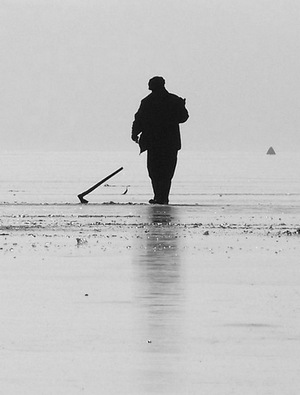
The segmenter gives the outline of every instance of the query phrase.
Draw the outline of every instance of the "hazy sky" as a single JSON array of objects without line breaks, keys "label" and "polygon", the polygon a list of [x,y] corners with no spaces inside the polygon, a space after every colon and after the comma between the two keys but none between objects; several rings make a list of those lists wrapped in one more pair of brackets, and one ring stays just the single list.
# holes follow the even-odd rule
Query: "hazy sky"
[{"label": "hazy sky", "polygon": [[1,149],[71,150],[136,149],[130,138],[132,120],[142,98],[148,94],[147,80],[156,74],[164,76],[168,90],[186,98],[190,119],[182,127],[183,149],[266,151],[271,144],[277,151],[300,151],[300,0],[0,0],[0,20],[1,60],[0,64],[1,94],[0,121]]}]

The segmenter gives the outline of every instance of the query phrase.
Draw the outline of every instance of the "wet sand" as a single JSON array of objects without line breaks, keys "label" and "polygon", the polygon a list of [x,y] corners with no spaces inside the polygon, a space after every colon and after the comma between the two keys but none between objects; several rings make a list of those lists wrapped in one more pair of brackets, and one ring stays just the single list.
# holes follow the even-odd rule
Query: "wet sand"
[{"label": "wet sand", "polygon": [[1,388],[4,394],[91,394],[273,394],[298,394],[300,389],[300,298],[299,251],[300,234],[299,205],[279,204],[255,204],[152,206],[137,204],[95,204],[83,205],[3,204],[0,208],[1,325],[0,330],[1,368]]}]

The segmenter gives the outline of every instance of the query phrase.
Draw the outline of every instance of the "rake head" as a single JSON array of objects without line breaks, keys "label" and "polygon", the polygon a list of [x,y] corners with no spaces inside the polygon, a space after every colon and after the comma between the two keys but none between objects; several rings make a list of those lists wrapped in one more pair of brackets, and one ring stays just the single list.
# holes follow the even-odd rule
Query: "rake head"
[{"label": "rake head", "polygon": [[83,198],[82,194],[78,194],[80,195],[77,195],[79,199],[82,204],[86,204],[89,202],[87,200]]}]

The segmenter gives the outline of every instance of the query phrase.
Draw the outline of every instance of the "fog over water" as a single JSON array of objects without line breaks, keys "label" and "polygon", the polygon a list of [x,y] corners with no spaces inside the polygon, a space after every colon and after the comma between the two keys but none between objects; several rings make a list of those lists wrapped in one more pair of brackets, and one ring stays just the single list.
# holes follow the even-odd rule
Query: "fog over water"
[{"label": "fog over water", "polygon": [[151,0],[104,1],[86,0],[1,0],[0,5],[0,16],[2,59],[0,67],[1,83],[1,116],[0,120],[1,150],[95,150],[136,149],[129,138],[132,119],[142,97],[148,94],[147,80],[154,75],[164,75],[168,90],[186,98],[191,118],[182,128],[184,150],[196,149],[200,151],[223,150],[265,152],[271,145],[279,152],[299,151],[300,142],[299,79],[300,57],[299,53],[300,27],[299,21],[300,3],[295,0],[253,0],[186,0]]},{"label": "fog over water", "polygon": [[[53,204],[79,204],[77,195],[83,192],[122,166],[123,170],[100,186],[86,197],[91,204],[99,204],[110,201],[121,204],[136,203],[147,203],[152,196],[152,190],[146,167],[146,154],[138,155],[138,146],[136,152],[84,152],[12,153],[2,154],[0,158],[1,173],[0,180],[1,203],[18,204]],[[298,174],[299,153],[273,155],[246,153],[200,153],[189,151],[182,151],[179,155],[179,161],[171,188],[170,203],[183,205],[221,205],[232,204],[245,205],[251,204],[258,205],[263,204],[270,205],[285,204],[299,206],[300,182]]]}]

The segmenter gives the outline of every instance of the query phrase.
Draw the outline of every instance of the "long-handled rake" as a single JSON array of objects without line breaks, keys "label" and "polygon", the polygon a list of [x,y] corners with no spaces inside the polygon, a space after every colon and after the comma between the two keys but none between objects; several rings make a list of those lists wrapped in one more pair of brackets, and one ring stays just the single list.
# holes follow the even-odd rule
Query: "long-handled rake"
[{"label": "long-handled rake", "polygon": [[82,204],[86,204],[89,202],[83,197],[85,196],[93,191],[102,184],[112,177],[118,173],[122,170],[123,170],[123,167],[120,167],[120,168],[109,175],[97,183],[87,190],[83,192],[78,195],[77,195],[79,199]]}]

